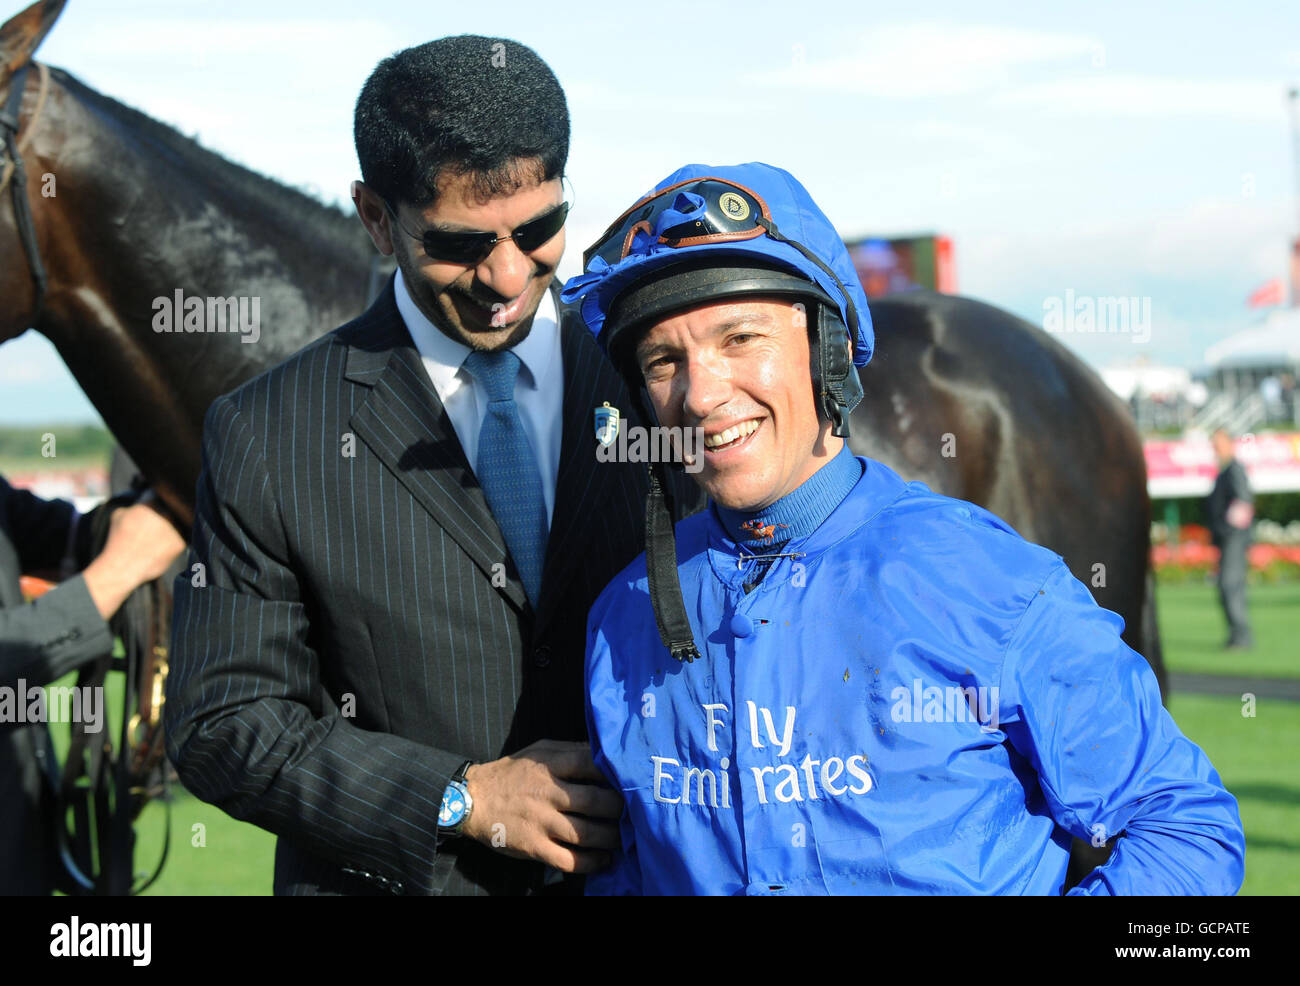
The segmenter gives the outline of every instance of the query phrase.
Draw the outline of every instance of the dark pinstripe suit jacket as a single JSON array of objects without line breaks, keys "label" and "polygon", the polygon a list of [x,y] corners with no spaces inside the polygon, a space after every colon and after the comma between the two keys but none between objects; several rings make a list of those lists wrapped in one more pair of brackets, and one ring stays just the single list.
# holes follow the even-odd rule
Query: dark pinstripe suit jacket
[{"label": "dark pinstripe suit jacket", "polygon": [[186,787],[201,798],[277,834],[276,893],[520,893],[538,888],[542,869],[459,838],[436,846],[436,819],[443,789],[463,760],[488,761],[542,738],[585,740],[582,677],[587,610],[603,586],[643,548],[644,465],[597,463],[592,410],[606,400],[624,410],[631,406],[620,380],[581,324],[562,319],[563,435],[551,531],[538,610],[531,609],[485,498],[398,313],[391,283],[366,313],[215,402],[207,413],[191,563],[202,563],[202,580],[183,573],[176,585],[172,663],[165,708],[168,751]]}]

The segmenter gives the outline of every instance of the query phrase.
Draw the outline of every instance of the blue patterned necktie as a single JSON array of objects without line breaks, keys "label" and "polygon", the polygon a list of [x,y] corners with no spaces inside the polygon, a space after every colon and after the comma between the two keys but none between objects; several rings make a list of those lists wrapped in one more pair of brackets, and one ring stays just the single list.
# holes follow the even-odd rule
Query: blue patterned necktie
[{"label": "blue patterned necktie", "polygon": [[519,357],[512,351],[485,352],[476,350],[470,353],[463,364],[487,392],[489,402],[479,436],[476,475],[518,570],[530,603],[536,609],[540,592],[548,529],[543,489],[536,457],[525,433],[514,397],[515,382],[521,365]]}]

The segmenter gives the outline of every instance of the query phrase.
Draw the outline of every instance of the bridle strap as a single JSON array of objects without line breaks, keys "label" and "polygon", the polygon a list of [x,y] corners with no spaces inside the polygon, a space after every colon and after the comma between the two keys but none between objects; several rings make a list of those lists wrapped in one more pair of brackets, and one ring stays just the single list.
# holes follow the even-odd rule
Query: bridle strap
[{"label": "bridle strap", "polygon": [[[25,65],[15,73],[13,85],[19,90],[16,98],[11,90],[3,112],[0,112],[0,126],[9,126],[12,120],[12,129],[16,132],[19,128],[18,116],[25,85],[25,74],[30,65],[36,65],[39,82],[36,105],[30,119],[27,131],[20,139],[18,145],[19,152],[27,150],[33,139],[36,126],[41,116],[47,98],[49,86],[49,68],[44,63],[32,62]],[[0,174],[0,194],[6,189],[14,165],[7,159]]]},{"label": "bridle strap", "polygon": [[[18,232],[31,270],[36,296],[31,322],[37,322],[42,311],[48,280],[40,255],[33,218],[27,195],[25,170],[20,152],[30,144],[48,89],[48,67],[43,64],[28,62],[13,75],[7,101],[0,115],[0,124],[8,159],[0,176],[0,195],[11,181],[13,205]],[[29,122],[27,134],[23,140],[19,140],[19,117],[28,71],[32,64],[37,64],[40,83],[36,108]]]}]

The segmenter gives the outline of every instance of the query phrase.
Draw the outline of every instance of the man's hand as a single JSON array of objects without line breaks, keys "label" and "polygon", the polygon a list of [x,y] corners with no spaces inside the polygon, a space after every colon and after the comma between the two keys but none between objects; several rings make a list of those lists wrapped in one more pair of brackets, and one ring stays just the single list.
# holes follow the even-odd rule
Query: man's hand
[{"label": "man's hand", "polygon": [[537,860],[567,873],[587,873],[605,867],[620,844],[617,822],[623,805],[619,794],[610,789],[592,759],[586,743],[541,740],[511,756],[473,766],[466,772],[466,783],[474,803],[464,834],[506,855]]},{"label": "man's hand", "polygon": [[144,500],[131,506],[114,510],[109,521],[109,534],[104,548],[97,558],[86,567],[83,574],[90,595],[102,617],[108,621],[135,588],[163,575],[172,562],[185,548],[185,542],[171,522]]},{"label": "man's hand", "polygon": [[1254,512],[1253,504],[1240,499],[1233,499],[1226,510],[1225,519],[1228,525],[1239,530],[1244,530],[1250,527]]}]

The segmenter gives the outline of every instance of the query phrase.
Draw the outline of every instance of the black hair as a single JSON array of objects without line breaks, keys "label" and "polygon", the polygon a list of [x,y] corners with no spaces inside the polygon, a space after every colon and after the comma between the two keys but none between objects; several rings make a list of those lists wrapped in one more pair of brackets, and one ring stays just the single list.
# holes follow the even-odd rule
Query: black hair
[{"label": "black hair", "polygon": [[526,183],[549,181],[563,176],[569,147],[570,121],[564,94],[552,70],[528,47],[508,39],[464,35],[439,39],[401,51],[380,62],[365,82],[354,112],[354,141],[364,181],[395,208],[402,202],[424,208],[436,199],[438,178],[443,174],[471,176],[474,194],[487,198],[506,193]]}]

